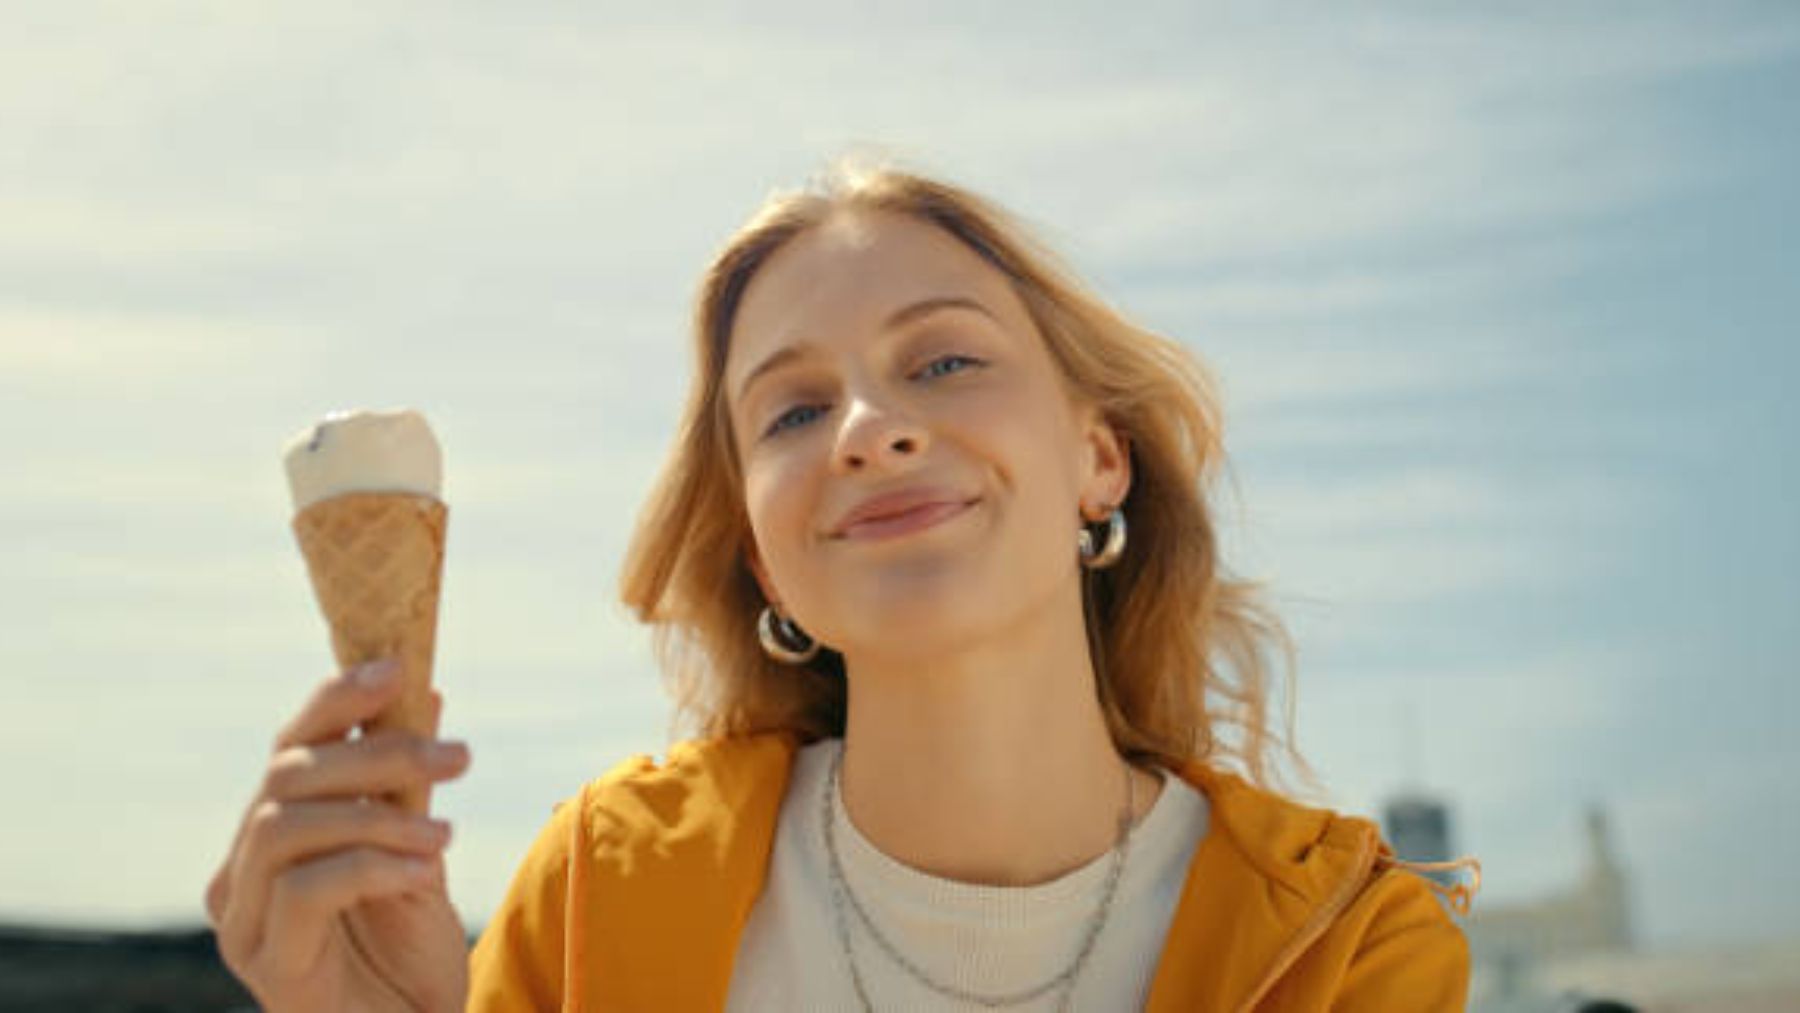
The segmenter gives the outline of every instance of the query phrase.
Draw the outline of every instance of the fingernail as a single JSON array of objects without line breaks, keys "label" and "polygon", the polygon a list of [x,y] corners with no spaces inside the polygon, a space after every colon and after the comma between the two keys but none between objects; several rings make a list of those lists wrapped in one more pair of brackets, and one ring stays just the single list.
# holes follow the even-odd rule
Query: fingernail
[{"label": "fingernail", "polygon": [[436,742],[431,745],[429,752],[429,760],[435,766],[442,768],[453,768],[466,761],[468,753],[467,747],[462,742]]},{"label": "fingernail", "polygon": [[447,843],[450,839],[452,835],[452,826],[448,821],[434,818],[429,821],[431,828],[439,840]]},{"label": "fingernail", "polygon": [[397,660],[391,657],[364,663],[355,667],[352,674],[355,681],[366,687],[374,687],[380,685],[393,675],[398,667]]}]

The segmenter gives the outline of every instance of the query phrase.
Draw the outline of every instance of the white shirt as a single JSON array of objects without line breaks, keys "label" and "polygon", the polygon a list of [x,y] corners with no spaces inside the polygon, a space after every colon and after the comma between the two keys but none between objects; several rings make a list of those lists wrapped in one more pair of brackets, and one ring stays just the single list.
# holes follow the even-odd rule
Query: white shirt
[{"label": "white shirt", "polygon": [[[834,833],[846,883],[894,947],[936,980],[987,996],[1022,991],[1054,977],[1071,965],[1102,898],[1112,859],[1111,851],[1052,881],[1027,887],[982,886],[933,876],[895,860],[872,845],[849,820],[839,795],[831,799]],[[843,741],[832,737],[799,749],[779,818],[767,879],[740,940],[727,1005],[729,1011],[831,1011],[860,1009],[835,920],[820,808],[831,764]],[[1206,797],[1177,776],[1165,774],[1163,791],[1134,829],[1109,916],[1074,987],[1072,1009],[1121,1010],[1142,1008],[1161,956],[1162,946],[1195,849],[1208,828]],[[870,936],[845,898],[842,905],[857,968],[874,1009],[988,1011],[988,1007],[951,1000],[917,981]],[[1059,1008],[1061,986],[1010,1010],[1051,1011]]]}]

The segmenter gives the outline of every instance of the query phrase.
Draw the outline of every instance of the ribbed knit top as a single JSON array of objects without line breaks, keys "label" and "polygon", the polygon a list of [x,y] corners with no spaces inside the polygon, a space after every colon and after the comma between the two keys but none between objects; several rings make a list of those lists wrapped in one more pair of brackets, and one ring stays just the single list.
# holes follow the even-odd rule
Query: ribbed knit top
[{"label": "ribbed knit top", "polygon": [[[938,980],[989,996],[1023,990],[1055,976],[1072,963],[1100,903],[1113,858],[1110,851],[1047,883],[1020,888],[963,883],[925,873],[885,855],[858,831],[835,794],[831,801],[836,841],[847,883],[886,937],[906,956]],[[799,750],[781,810],[767,879],[741,939],[730,988],[729,1010],[856,1010],[857,1000],[835,921],[828,860],[819,815],[821,795],[841,739],[823,739]],[[1207,830],[1206,798],[1180,778],[1165,773],[1157,801],[1135,827],[1109,917],[1075,986],[1074,1009],[1141,1009],[1161,955],[1162,944],[1195,849]],[[948,1000],[914,980],[870,936],[846,901],[844,906],[855,962],[875,1009],[987,1011],[985,1006]],[[1031,1012],[1057,1010],[1062,992],[1054,989],[1030,1003],[1005,1008]]]}]

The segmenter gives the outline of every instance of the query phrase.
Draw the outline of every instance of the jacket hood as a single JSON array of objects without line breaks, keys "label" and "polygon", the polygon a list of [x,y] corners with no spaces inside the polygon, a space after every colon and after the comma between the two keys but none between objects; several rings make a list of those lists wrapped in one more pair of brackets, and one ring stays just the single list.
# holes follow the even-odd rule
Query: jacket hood
[{"label": "jacket hood", "polygon": [[[1425,881],[1464,912],[1479,883],[1478,863],[1469,858],[1450,863],[1406,863],[1398,860],[1371,820],[1304,805],[1254,785],[1236,774],[1196,759],[1175,772],[1207,796],[1210,825],[1190,868],[1177,909],[1209,913],[1202,917],[1178,918],[1173,921],[1147,1007],[1152,1010],[1187,1008],[1197,999],[1208,1009],[1243,1009],[1254,1005],[1366,887],[1390,867],[1412,869],[1476,867],[1476,883],[1446,888],[1432,880]],[[1189,953],[1209,954],[1207,962],[1169,957]]]}]

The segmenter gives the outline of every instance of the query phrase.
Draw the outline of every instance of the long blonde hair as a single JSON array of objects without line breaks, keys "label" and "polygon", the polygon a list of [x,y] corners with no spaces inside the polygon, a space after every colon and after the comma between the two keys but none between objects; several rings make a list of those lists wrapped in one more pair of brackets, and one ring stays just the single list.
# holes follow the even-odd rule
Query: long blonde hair
[{"label": "long blonde hair", "polygon": [[1272,786],[1283,772],[1272,764],[1278,749],[1312,778],[1292,743],[1293,695],[1288,691],[1283,730],[1271,724],[1271,648],[1278,649],[1291,690],[1294,647],[1282,621],[1262,602],[1260,585],[1228,576],[1218,557],[1218,538],[1208,498],[1224,465],[1219,398],[1207,368],[1182,346],[1130,323],[1088,290],[1005,211],[965,189],[896,168],[864,166],[845,160],[833,164],[806,188],[775,194],[727,242],[704,274],[697,297],[693,334],[696,370],[675,443],[638,518],[621,576],[621,599],[654,630],[656,653],[677,706],[676,721],[700,736],[732,736],[787,729],[806,742],[844,733],[847,695],[842,658],[828,649],[804,667],[775,662],[761,651],[754,624],[766,602],[745,560],[750,531],[722,380],[734,314],[755,272],[782,245],[843,210],[877,210],[903,213],[941,227],[1010,280],[1070,386],[1095,403],[1129,442],[1133,480],[1123,508],[1130,537],[1124,557],[1109,570],[1084,570],[1084,611],[1104,718],[1117,749],[1132,760],[1176,767],[1191,759],[1235,761],[1254,782]]}]

